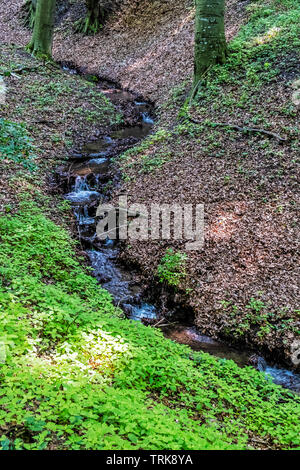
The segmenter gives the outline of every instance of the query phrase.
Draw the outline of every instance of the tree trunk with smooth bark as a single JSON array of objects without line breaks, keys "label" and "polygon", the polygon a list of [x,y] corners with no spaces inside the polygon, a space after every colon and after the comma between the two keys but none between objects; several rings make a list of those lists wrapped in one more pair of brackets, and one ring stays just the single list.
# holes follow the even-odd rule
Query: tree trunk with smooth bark
[{"label": "tree trunk with smooth bark", "polygon": [[85,0],[87,10],[87,14],[85,18],[79,21],[76,26],[76,30],[84,34],[94,34],[101,30],[107,17],[112,9],[113,3],[115,3],[111,1],[99,0]]}]

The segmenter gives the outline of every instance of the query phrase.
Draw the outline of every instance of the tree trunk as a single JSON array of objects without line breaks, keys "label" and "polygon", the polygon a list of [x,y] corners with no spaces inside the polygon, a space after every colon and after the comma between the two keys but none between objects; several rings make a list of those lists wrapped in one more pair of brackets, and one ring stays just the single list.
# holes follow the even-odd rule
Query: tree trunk
[{"label": "tree trunk", "polygon": [[112,8],[113,2],[101,0],[85,0],[87,10],[87,14],[85,18],[77,22],[76,27],[76,31],[86,34],[94,34],[98,32],[102,28],[105,21]]},{"label": "tree trunk", "polygon": [[196,0],[195,43],[195,55],[194,86],[197,87],[203,75],[211,65],[224,63],[226,59],[226,45],[224,19],[225,0]]},{"label": "tree trunk", "polygon": [[101,10],[100,1],[98,0],[86,0],[86,4],[88,11],[88,16],[90,23],[90,24],[94,24],[101,19]]},{"label": "tree trunk", "polygon": [[37,0],[36,12],[35,17],[34,28],[31,42],[29,43],[28,48],[34,55],[51,57],[52,51],[53,34],[54,26],[54,19],[56,0]]}]

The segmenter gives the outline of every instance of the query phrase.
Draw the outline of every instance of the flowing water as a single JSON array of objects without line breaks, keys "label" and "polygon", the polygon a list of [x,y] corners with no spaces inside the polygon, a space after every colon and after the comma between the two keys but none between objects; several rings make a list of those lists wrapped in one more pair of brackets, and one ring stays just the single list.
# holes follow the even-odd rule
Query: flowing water
[{"label": "flowing water", "polygon": [[[188,345],[194,350],[207,352],[221,358],[233,360],[242,367],[252,363],[255,367],[263,372],[276,383],[300,393],[300,376],[288,370],[275,365],[268,365],[264,358],[248,350],[240,351],[232,348],[203,334],[190,324],[175,323],[162,320],[160,309],[151,301],[138,281],[138,273],[123,266],[118,262],[120,250],[118,243],[108,238],[104,241],[98,240],[96,232],[96,212],[99,201],[106,201],[104,187],[114,176],[114,172],[111,157],[134,145],[150,133],[154,124],[153,109],[149,103],[140,100],[132,93],[114,87],[110,88],[106,86],[101,90],[117,105],[126,103],[136,108],[137,118],[135,124],[112,132],[108,135],[102,135],[89,142],[79,151],[73,153],[67,166],[59,170],[59,177],[65,181],[68,191],[64,197],[71,202],[76,217],[79,237],[95,276],[103,288],[107,289],[113,296],[115,304],[121,307],[128,318],[150,324],[157,324],[168,338],[177,342]],[[75,73],[73,69],[68,69],[68,73]],[[168,317],[172,319],[172,311]]]}]

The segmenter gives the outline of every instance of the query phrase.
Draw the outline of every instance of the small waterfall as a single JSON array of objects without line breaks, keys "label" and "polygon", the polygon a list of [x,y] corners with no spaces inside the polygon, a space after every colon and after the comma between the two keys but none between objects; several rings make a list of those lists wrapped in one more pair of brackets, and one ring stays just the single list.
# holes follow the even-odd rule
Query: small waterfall
[{"label": "small waterfall", "polygon": [[[89,206],[85,205],[82,207],[79,206],[75,208],[74,212],[79,226],[84,225],[89,216],[88,213],[88,207]],[[85,177],[77,176],[75,181],[74,190],[75,193],[80,193],[83,191],[89,191],[90,189]]]},{"label": "small waterfall", "polygon": [[86,176],[82,177],[81,176],[77,176],[75,182],[74,188],[74,192],[77,193],[83,191],[89,191],[90,189],[88,184],[86,180]]},{"label": "small waterfall", "polygon": [[74,212],[78,225],[82,226],[91,225],[95,223],[95,218],[91,217],[88,212],[88,206],[86,205],[82,207],[78,206],[74,208]]},{"label": "small waterfall", "polygon": [[142,113],[143,121],[145,123],[153,125],[154,124],[154,120],[151,118],[149,114],[145,112],[146,113]]},{"label": "small waterfall", "polygon": [[87,208],[89,204],[96,200],[100,198],[100,193],[96,191],[90,189],[89,185],[87,181],[86,176],[80,176],[78,175],[75,180],[75,184],[72,186],[73,191],[65,195],[65,198],[72,202],[76,208],[77,212],[81,206],[80,214],[81,213],[83,214],[83,208]]}]

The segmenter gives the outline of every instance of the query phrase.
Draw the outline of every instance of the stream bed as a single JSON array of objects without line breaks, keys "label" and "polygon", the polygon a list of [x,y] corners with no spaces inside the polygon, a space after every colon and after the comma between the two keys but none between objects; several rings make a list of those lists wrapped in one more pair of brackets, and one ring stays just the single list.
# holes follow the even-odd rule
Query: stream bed
[{"label": "stream bed", "polygon": [[[300,393],[300,375],[274,364],[269,365],[263,357],[248,350],[238,350],[204,335],[193,326],[192,321],[176,321],[176,312],[171,312],[166,316],[173,321],[162,321],[160,309],[138,281],[138,273],[119,263],[120,248],[117,242],[108,238],[104,241],[98,239],[96,232],[97,219],[96,214],[97,208],[100,202],[108,202],[108,197],[105,188],[116,178],[114,166],[111,160],[136,144],[151,133],[154,122],[154,110],[153,106],[134,93],[123,90],[112,84],[103,84],[100,80],[98,85],[101,90],[120,109],[129,106],[135,110],[135,122],[120,129],[115,130],[106,135],[99,135],[71,154],[66,165],[58,169],[57,174],[60,181],[66,189],[65,197],[72,205],[77,223],[78,237],[89,263],[93,269],[93,273],[103,288],[107,289],[113,296],[115,304],[121,307],[128,318],[160,327],[166,337],[179,343],[189,345],[193,350],[206,352],[220,358],[233,360],[240,366],[252,365],[262,372],[275,383]],[[63,66],[66,73],[78,73],[75,69]]]}]

